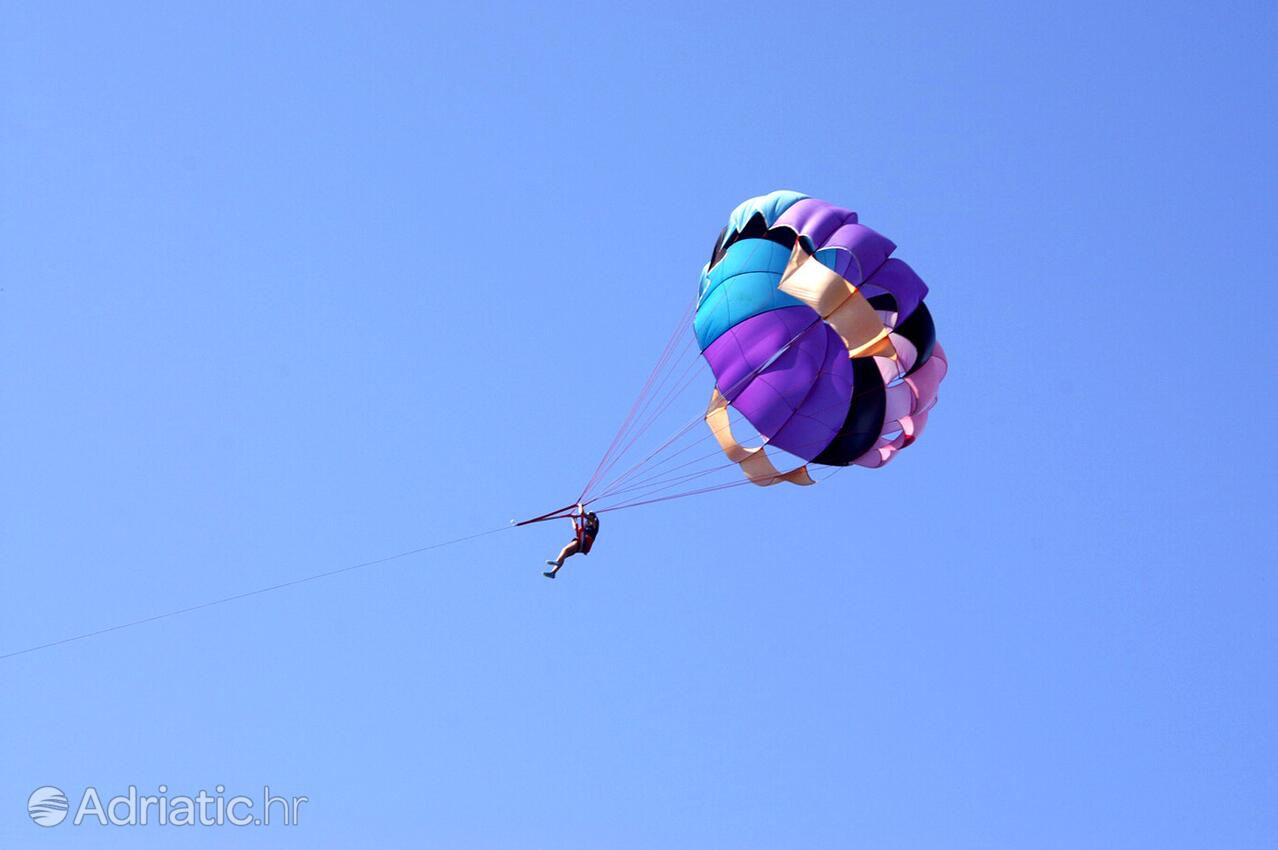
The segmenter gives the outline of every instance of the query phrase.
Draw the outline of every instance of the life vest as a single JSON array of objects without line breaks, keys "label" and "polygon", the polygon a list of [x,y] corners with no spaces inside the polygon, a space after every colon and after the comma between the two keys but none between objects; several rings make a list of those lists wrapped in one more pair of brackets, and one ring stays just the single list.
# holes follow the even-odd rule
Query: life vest
[{"label": "life vest", "polygon": [[599,527],[599,520],[594,514],[590,514],[585,517],[574,517],[574,524],[579,552],[583,554],[588,554],[598,533]]}]

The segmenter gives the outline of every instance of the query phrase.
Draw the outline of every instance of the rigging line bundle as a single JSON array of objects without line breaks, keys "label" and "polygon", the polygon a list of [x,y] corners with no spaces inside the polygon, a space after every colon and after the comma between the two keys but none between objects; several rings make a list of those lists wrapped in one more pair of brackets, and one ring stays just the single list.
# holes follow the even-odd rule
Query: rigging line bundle
[{"label": "rigging line bundle", "polygon": [[[673,404],[697,379],[696,367],[701,364],[701,352],[696,350],[685,364],[685,355],[694,351],[695,337],[690,334],[676,357],[671,356],[681,334],[689,333],[700,300],[698,296],[683,313],[613,440],[578,498],[579,503],[589,501],[595,487],[638,442]],[[604,492],[624,482],[631,474],[643,471],[644,465],[674,444],[704,419],[699,414],[664,441],[646,457],[604,487]],[[733,385],[733,389],[745,386],[786,351],[821,319],[817,315],[814,320],[787,341],[769,360],[752,370]],[[661,389],[680,367],[684,367],[665,395],[661,395]],[[752,260],[763,247],[757,243],[750,250],[745,262]]]}]

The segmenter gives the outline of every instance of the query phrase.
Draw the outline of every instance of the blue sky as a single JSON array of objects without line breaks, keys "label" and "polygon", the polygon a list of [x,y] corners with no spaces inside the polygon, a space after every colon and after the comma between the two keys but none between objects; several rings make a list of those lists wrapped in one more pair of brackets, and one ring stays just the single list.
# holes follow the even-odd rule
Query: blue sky
[{"label": "blue sky", "polygon": [[[923,276],[952,368],[925,438],[883,471],[850,470],[811,490],[747,488],[610,515],[595,553],[550,583],[537,573],[566,530],[541,525],[0,663],[0,846],[575,848],[1262,848],[1278,842],[1278,629],[1275,625],[1273,265],[1278,15],[1266,4],[686,4],[632,6],[457,4],[13,4],[0,11],[0,358],[0,653],[497,526],[570,500],[590,473],[695,283],[718,229],[739,199],[786,186],[856,208]],[[310,796],[299,828],[36,828],[21,805],[34,787],[195,791],[215,785]]]}]

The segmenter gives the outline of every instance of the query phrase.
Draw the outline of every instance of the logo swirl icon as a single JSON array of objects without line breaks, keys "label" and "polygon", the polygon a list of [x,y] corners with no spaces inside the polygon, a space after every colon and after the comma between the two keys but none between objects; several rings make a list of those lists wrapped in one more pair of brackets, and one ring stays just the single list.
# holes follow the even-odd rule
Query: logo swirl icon
[{"label": "logo swirl icon", "polygon": [[32,792],[28,800],[28,812],[32,820],[38,825],[44,827],[51,827],[56,826],[65,820],[69,808],[68,799],[61,789],[51,786],[43,786]]}]

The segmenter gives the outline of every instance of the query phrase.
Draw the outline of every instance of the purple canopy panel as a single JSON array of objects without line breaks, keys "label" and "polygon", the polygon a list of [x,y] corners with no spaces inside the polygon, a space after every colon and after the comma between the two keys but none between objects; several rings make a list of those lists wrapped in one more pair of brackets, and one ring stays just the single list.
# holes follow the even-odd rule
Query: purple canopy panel
[{"label": "purple canopy panel", "polygon": [[890,240],[870,228],[860,224],[850,223],[838,228],[820,248],[839,248],[834,270],[855,286],[859,286],[885,263],[896,246]]},{"label": "purple canopy panel", "polygon": [[858,221],[856,213],[820,200],[809,198],[794,203],[773,223],[771,227],[788,227],[808,237],[816,247],[821,247],[838,228],[847,223],[854,223]]},{"label": "purple canopy panel", "polygon": [[807,237],[816,249],[839,248],[835,270],[855,285],[859,284],[881,266],[896,247],[893,242],[870,228],[859,224],[856,213],[816,199],[805,199],[795,203],[774,222],[773,227],[788,227]]},{"label": "purple canopy panel", "polygon": [[841,429],[852,393],[852,366],[840,337],[808,307],[789,307],[762,313],[733,326],[705,350],[704,355],[714,372],[720,392],[774,446],[810,461],[821,452]]},{"label": "purple canopy panel", "polygon": [[878,290],[891,294],[897,302],[897,326],[911,315],[928,292],[927,286],[911,267],[899,259],[892,258],[887,260],[865,280],[861,290],[868,297]]}]

